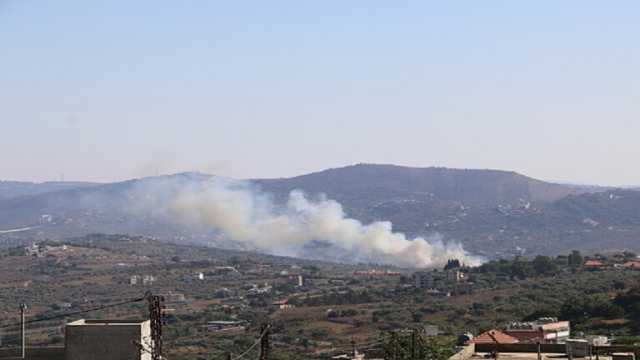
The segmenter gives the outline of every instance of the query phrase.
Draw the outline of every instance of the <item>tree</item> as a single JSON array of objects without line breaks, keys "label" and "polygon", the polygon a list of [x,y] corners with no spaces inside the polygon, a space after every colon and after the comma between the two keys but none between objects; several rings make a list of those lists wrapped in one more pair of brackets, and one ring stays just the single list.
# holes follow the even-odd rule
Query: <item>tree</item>
[{"label": "tree", "polygon": [[416,330],[403,330],[401,331],[395,331],[385,334],[381,334],[382,347],[385,354],[384,359],[405,360],[417,360],[448,359],[453,353],[453,344],[444,342],[436,337],[427,337],[421,334]]},{"label": "tree", "polygon": [[533,268],[530,262],[521,260],[517,260],[512,263],[511,269],[511,277],[516,278],[525,279],[533,274]]},{"label": "tree", "polygon": [[577,267],[581,266],[583,262],[583,258],[581,254],[578,250],[573,250],[571,254],[569,256],[568,261],[569,265],[573,267]]},{"label": "tree", "polygon": [[630,318],[636,321],[640,320],[640,287],[635,287],[625,293],[620,294],[615,298],[614,303],[619,306],[623,308]]},{"label": "tree", "polygon": [[447,270],[449,270],[456,269],[461,267],[461,264],[459,260],[457,259],[449,259],[444,267],[445,272]]},{"label": "tree", "polygon": [[421,322],[424,316],[424,315],[422,312],[418,311],[412,313],[412,318],[413,322],[417,323]]},{"label": "tree", "polygon": [[560,310],[561,318],[577,322],[582,322],[589,318],[599,317],[612,319],[613,318],[618,318],[624,315],[623,307],[611,301],[611,299],[605,294],[594,294],[596,295],[574,297],[565,301]]},{"label": "tree", "polygon": [[536,256],[532,262],[533,268],[537,274],[542,275],[549,275],[557,273],[558,268],[556,263],[549,257],[545,256]]}]

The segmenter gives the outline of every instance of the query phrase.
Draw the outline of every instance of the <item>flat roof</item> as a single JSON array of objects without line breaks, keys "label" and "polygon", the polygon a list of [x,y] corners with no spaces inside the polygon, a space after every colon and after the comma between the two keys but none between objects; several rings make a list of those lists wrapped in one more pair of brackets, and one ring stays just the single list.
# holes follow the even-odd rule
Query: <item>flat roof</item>
[{"label": "flat roof", "polygon": [[140,325],[146,322],[149,322],[149,320],[132,320],[110,319],[81,319],[68,323],[67,326],[97,326],[120,325]]},{"label": "flat roof", "polygon": [[[517,360],[531,360],[529,359],[538,360],[538,354],[534,352],[528,353],[510,353],[500,352],[498,358],[502,360],[506,359]],[[568,360],[569,358],[567,354],[561,353],[542,353],[542,360]],[[485,359],[491,354],[487,353],[476,353],[469,359]],[[611,356],[601,355],[599,357],[600,360],[611,360]]]}]

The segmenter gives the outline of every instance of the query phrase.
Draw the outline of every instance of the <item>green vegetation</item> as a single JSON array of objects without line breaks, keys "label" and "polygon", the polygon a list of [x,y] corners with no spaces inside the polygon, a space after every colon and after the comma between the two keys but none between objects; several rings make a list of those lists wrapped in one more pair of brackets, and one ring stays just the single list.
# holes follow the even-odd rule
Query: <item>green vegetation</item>
[{"label": "green vegetation", "polygon": [[[61,314],[97,305],[138,297],[147,290],[161,294],[183,294],[184,298],[170,301],[165,334],[166,348],[170,359],[221,359],[230,353],[237,355],[252,344],[262,324],[271,323],[273,359],[320,359],[350,351],[352,338],[365,351],[392,351],[397,344],[401,348],[398,359],[413,354],[410,328],[419,331],[414,349],[428,358],[447,357],[458,334],[465,332],[479,333],[494,328],[499,329],[514,321],[525,321],[550,316],[572,321],[572,331],[604,335],[614,334],[619,344],[637,343],[640,319],[640,271],[622,265],[635,259],[635,253],[621,253],[588,257],[576,252],[553,257],[541,256],[491,261],[477,268],[469,268],[453,259],[447,263],[446,270],[427,273],[442,281],[437,290],[415,288],[411,271],[393,275],[363,276],[361,270],[372,267],[327,263],[187,246],[168,245],[144,238],[120,236],[93,235],[65,242],[69,250],[48,250],[44,256],[25,256],[23,247],[8,246],[3,249],[0,295],[3,299],[0,309],[8,314],[15,313],[15,304],[24,301],[30,305],[30,316]],[[59,341],[59,329],[64,320],[35,324],[30,330],[35,334],[28,339],[36,346]],[[104,318],[137,318],[147,316],[144,302],[93,313],[89,317]],[[207,327],[208,321],[246,321],[247,330],[217,331]],[[130,276],[151,274],[158,280],[151,285],[130,284]],[[294,308],[280,309],[272,303],[286,299]],[[439,336],[425,337],[427,327],[437,327]],[[585,267],[584,261],[596,259],[603,266]],[[7,344],[16,344],[17,338],[13,335],[2,338]],[[299,287],[292,274],[303,276],[305,285]],[[468,288],[470,292],[458,293],[452,290],[459,286]],[[61,243],[42,242],[57,249]],[[198,280],[195,274],[204,274],[204,280]],[[256,293],[255,289],[268,289],[264,292]]]},{"label": "green vegetation", "polygon": [[446,359],[453,355],[453,343],[445,339],[423,336],[418,330],[405,330],[403,331],[395,331],[381,334],[382,351],[385,359],[412,360],[421,360]]}]

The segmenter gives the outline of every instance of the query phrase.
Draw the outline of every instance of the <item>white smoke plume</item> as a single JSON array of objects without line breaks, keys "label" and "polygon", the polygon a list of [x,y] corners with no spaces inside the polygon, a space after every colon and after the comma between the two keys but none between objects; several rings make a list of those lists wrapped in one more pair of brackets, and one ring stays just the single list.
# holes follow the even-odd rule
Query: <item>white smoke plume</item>
[{"label": "white smoke plume", "polygon": [[391,222],[385,221],[374,222],[366,225],[357,220],[346,217],[342,207],[338,202],[322,197],[312,201],[299,191],[291,192],[285,206],[276,206],[270,196],[255,189],[250,183],[213,177],[205,186],[180,191],[170,204],[171,212],[185,220],[218,229],[231,239],[242,243],[249,247],[272,254],[318,258],[319,253],[332,258],[324,259],[357,262],[372,262],[419,268],[441,266],[449,259],[458,259],[466,264],[473,265],[479,262],[477,258],[470,256],[459,244],[445,244],[439,236],[428,240],[420,237],[410,240],[403,233],[393,232]]}]

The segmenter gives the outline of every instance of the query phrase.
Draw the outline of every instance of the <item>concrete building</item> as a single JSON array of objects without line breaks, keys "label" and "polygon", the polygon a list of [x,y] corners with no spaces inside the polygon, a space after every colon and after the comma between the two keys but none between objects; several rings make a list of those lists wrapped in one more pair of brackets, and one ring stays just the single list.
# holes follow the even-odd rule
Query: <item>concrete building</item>
[{"label": "concrete building", "polygon": [[442,280],[441,277],[442,277],[439,273],[431,271],[427,272],[428,271],[420,271],[422,272],[417,272],[413,275],[415,287],[425,289],[430,289],[436,287],[437,283]]},{"label": "concrete building", "polygon": [[206,326],[208,331],[216,332],[231,331],[241,330],[245,330],[248,325],[248,321],[241,320],[239,321],[209,321]]},{"label": "concrete building", "polygon": [[560,321],[556,318],[546,317],[548,318],[540,318],[533,322],[515,322],[510,324],[505,332],[505,333],[518,339],[522,342],[528,342],[533,343],[537,342],[546,343],[562,343],[570,337],[570,325],[569,321]]},{"label": "concrete building", "polygon": [[144,275],[142,278],[142,284],[145,286],[149,286],[154,284],[156,280],[155,276],[151,275]]},{"label": "concrete building", "polygon": [[53,222],[53,216],[49,214],[42,214],[40,218],[40,224],[49,224]]},{"label": "concrete building", "polygon": [[272,305],[280,310],[286,310],[294,307],[293,305],[289,303],[288,299],[284,299],[282,300],[276,301],[272,303]]},{"label": "concrete building", "polygon": [[456,270],[449,270],[451,271],[447,271],[447,275],[446,276],[448,281],[451,282],[457,283],[466,281],[466,274],[460,271]]},{"label": "concrete building", "polygon": [[120,320],[83,320],[68,323],[65,330],[65,360],[151,360],[150,354],[152,345],[150,336],[151,330],[149,320],[130,321]]},{"label": "concrete building", "polygon": [[[471,360],[490,359],[513,360],[538,360],[542,359],[567,360],[571,360],[579,358],[585,359],[616,360],[631,360],[635,358],[633,351],[634,346],[607,347],[596,349],[586,349],[591,351],[586,352],[582,344],[575,345],[559,344],[538,344],[522,343],[506,344],[494,343],[474,344],[472,343],[466,346],[458,348],[458,352],[449,358],[449,360]],[[594,351],[598,351],[598,357],[594,356]]]},{"label": "concrete building", "polygon": [[304,279],[302,275],[289,275],[288,278],[288,282],[296,286],[297,287],[302,287],[304,284]]},{"label": "concrete building", "polygon": [[184,294],[183,293],[171,292],[171,291],[166,294],[162,295],[165,299],[166,302],[171,304],[184,303],[186,302],[186,298]]}]

